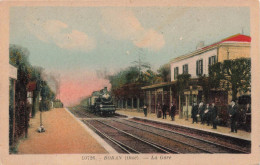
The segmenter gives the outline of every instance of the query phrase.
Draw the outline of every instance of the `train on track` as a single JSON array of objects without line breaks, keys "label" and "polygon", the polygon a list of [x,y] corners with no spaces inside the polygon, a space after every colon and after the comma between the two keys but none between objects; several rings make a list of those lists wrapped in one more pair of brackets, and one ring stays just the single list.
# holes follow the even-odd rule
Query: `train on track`
[{"label": "train on track", "polygon": [[113,105],[113,100],[111,94],[108,92],[107,87],[104,87],[104,89],[102,89],[99,91],[94,91],[91,96],[90,95],[87,99],[87,109],[96,114],[105,115],[114,115],[116,110],[116,108],[114,104]]}]

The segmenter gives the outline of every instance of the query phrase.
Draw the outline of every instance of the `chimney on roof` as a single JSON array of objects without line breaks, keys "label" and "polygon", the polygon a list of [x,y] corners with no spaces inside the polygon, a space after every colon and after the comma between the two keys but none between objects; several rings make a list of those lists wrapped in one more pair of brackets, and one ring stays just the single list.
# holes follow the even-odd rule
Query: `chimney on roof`
[{"label": "chimney on roof", "polygon": [[198,49],[196,50],[200,49],[204,47],[204,41],[200,41],[197,45],[196,49]]}]

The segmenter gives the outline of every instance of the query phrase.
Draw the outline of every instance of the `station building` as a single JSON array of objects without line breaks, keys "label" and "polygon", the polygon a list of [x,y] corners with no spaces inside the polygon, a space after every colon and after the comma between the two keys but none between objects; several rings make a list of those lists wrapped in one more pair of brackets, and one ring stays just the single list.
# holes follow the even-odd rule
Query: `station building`
[{"label": "station building", "polygon": [[[206,46],[205,47],[203,42],[199,43],[196,50],[184,55],[178,57],[171,60],[170,62],[171,78],[171,82],[155,84],[148,86],[142,87],[145,93],[145,101],[148,106],[148,112],[152,113],[156,113],[158,110],[157,106],[158,104],[162,105],[164,103],[169,106],[172,101],[176,103],[179,115],[181,116],[190,116],[191,112],[192,102],[198,102],[203,101],[202,87],[197,84],[199,75],[204,75],[208,76],[209,69],[208,71],[209,66],[214,64],[218,62],[223,62],[224,60],[228,60],[242,58],[250,58],[250,48],[251,38],[252,37],[240,34],[236,34],[213,44]],[[231,100],[231,91],[224,91],[215,89],[210,91],[210,102],[214,102],[220,106],[227,105]],[[178,74],[191,74],[191,79],[189,84],[189,88],[185,89],[182,98],[177,94],[176,83]],[[245,93],[238,93],[241,95]]]}]

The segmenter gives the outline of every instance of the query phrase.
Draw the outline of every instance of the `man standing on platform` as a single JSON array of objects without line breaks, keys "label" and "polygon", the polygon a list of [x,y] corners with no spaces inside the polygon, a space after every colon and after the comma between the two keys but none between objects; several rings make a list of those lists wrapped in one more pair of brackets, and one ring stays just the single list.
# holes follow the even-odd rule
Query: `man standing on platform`
[{"label": "man standing on platform", "polygon": [[175,114],[176,108],[176,106],[174,102],[171,103],[170,113],[172,121],[174,121]]},{"label": "man standing on platform", "polygon": [[229,115],[231,122],[231,132],[233,132],[237,133],[237,121],[238,113],[238,109],[236,105],[234,99],[233,101],[232,99],[231,104],[229,108]]},{"label": "man standing on platform", "polygon": [[147,117],[147,107],[148,106],[144,105],[143,109],[145,117]]},{"label": "man standing on platform", "polygon": [[193,119],[192,123],[194,123],[194,122],[198,123],[197,117],[198,113],[198,106],[196,102],[194,102],[192,109],[192,113],[191,111],[192,115],[192,119]]},{"label": "man standing on platform", "polygon": [[163,120],[165,118],[166,120],[166,116],[167,106],[164,102],[162,108],[163,116]]},{"label": "man standing on platform", "polygon": [[212,104],[212,109],[211,107],[212,112],[211,115],[212,119],[211,117],[211,121],[213,125],[213,129],[217,129],[217,124],[218,120],[217,122],[218,115],[218,111],[217,106],[216,108],[214,101]]},{"label": "man standing on platform", "polygon": [[204,106],[202,101],[199,105],[199,108],[198,108],[201,121],[201,124],[204,124]]},{"label": "man standing on platform", "polygon": [[246,131],[249,132],[251,131],[251,107],[249,103],[246,105],[246,111],[245,109],[246,115]]},{"label": "man standing on platform", "polygon": [[208,103],[207,102],[206,107],[204,113],[204,119],[206,120],[207,124],[207,126],[209,126],[211,117],[210,114],[211,116],[211,109]]}]

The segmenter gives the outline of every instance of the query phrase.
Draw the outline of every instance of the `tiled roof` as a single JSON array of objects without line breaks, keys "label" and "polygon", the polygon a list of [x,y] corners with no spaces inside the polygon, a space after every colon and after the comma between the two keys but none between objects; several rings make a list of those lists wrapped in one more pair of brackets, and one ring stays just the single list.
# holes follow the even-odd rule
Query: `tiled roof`
[{"label": "tiled roof", "polygon": [[244,35],[240,34],[236,34],[236,35],[231,36],[222,40],[221,41],[205,47],[201,48],[202,49],[206,49],[210,47],[214,46],[221,43],[228,42],[251,42],[251,37],[249,36]]},{"label": "tiled roof", "polygon": [[251,41],[251,37],[249,36],[244,35],[240,34],[236,34],[236,35],[231,36],[220,41],[215,43],[201,48],[189,53],[175,58],[170,61],[173,62],[174,60],[174,62],[182,60],[193,56],[204,52],[205,51],[210,50],[212,48],[216,47],[218,45],[225,43],[250,43]]}]

